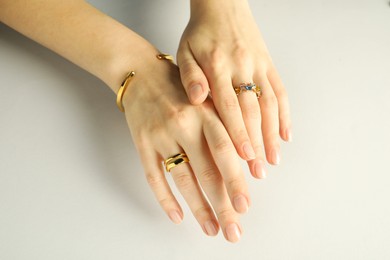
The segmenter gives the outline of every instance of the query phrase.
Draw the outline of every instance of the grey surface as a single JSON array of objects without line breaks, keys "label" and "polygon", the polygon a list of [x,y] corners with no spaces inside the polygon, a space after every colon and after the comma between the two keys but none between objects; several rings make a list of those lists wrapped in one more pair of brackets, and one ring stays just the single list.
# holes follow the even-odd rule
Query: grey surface
[{"label": "grey surface", "polygon": [[[0,259],[267,259],[390,259],[390,168],[389,164],[390,146],[390,76],[390,7],[386,0],[333,1],[311,0],[289,1],[252,1],[251,5],[272,54],[290,94],[294,128],[294,142],[282,146],[282,161],[280,166],[270,169],[270,176],[265,181],[257,181],[247,174],[253,205],[242,219],[244,234],[240,243],[234,245],[225,241],[221,233],[215,239],[205,236],[180,196],[185,215],[184,222],[178,226],[171,223],[160,208],[146,182],[123,115],[117,110],[113,93],[98,80],[75,66],[4,26],[0,26]],[[115,0],[90,2],[134,29],[166,52],[175,54],[177,44],[188,17],[188,1]],[[172,16],[162,11],[171,10]]]}]

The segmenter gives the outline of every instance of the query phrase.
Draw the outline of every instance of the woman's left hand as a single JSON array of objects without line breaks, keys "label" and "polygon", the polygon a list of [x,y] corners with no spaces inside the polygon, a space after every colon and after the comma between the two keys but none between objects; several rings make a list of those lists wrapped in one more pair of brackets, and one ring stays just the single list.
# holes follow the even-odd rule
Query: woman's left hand
[{"label": "woman's left hand", "polygon": [[[191,19],[182,37],[177,55],[177,59],[182,81],[188,97],[192,104],[200,104],[205,100],[210,90],[216,108],[234,144],[239,155],[248,162],[250,170],[253,176],[259,178],[266,177],[263,148],[268,162],[275,165],[279,163],[280,157],[279,135],[285,141],[291,141],[291,126],[288,99],[284,86],[273,63],[246,1],[222,0],[191,0]],[[262,95],[258,100],[255,93],[248,91],[244,91],[237,96],[233,87],[243,83],[254,83],[262,88]]]}]

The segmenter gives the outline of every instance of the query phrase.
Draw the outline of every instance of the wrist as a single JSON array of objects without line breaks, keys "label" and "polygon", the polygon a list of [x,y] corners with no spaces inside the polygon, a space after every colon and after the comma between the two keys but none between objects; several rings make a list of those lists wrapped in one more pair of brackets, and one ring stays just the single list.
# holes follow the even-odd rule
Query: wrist
[{"label": "wrist", "polygon": [[129,31],[128,39],[122,36],[120,43],[116,46],[111,46],[110,50],[107,55],[106,61],[100,75],[97,75],[102,81],[106,83],[113,92],[117,94],[121,84],[127,73],[134,70],[136,73],[135,79],[141,76],[143,71],[150,65],[158,51],[154,46],[140,36],[134,37],[133,32]]},{"label": "wrist", "polygon": [[[120,98],[124,110],[127,111],[130,107],[137,99],[142,100],[147,95],[148,99],[155,100],[160,96],[167,91],[166,84],[159,85],[158,81],[163,78],[173,76],[172,63],[158,59],[157,56],[160,52],[151,44],[140,36],[139,35],[137,40],[133,35],[130,46],[127,44],[121,44],[120,48],[114,48],[106,64],[105,74],[100,77],[110,88],[117,96],[117,104]],[[119,89],[126,78],[132,70],[136,74],[129,80],[125,91],[121,92],[118,96]],[[175,72],[178,69],[175,65]]]},{"label": "wrist", "polygon": [[249,5],[247,1],[248,0],[196,0],[192,0],[190,1],[191,11],[191,17],[200,15],[205,14],[218,14],[223,13],[223,15],[229,14],[230,13],[234,14],[235,13],[239,10],[243,8],[245,8],[249,9]]}]

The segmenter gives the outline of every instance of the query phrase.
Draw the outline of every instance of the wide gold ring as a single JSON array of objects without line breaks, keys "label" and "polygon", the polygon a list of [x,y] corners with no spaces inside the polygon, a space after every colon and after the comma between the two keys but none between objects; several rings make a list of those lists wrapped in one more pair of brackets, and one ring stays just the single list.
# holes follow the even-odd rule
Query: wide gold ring
[{"label": "wide gold ring", "polygon": [[164,161],[165,168],[167,172],[169,172],[175,167],[183,163],[186,163],[190,161],[186,154],[184,153],[179,153],[170,157]]}]

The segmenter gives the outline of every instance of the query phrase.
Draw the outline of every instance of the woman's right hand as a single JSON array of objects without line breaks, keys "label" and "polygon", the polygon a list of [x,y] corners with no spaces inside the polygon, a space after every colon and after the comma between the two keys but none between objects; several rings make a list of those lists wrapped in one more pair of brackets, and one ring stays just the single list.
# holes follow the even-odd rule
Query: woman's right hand
[{"label": "woman's right hand", "polygon": [[147,180],[162,208],[174,223],[180,223],[183,217],[183,212],[168,184],[163,169],[162,161],[175,154],[185,152],[191,162],[181,164],[172,169],[170,173],[178,189],[205,233],[211,236],[217,235],[220,225],[226,239],[231,242],[238,242],[242,231],[239,221],[239,213],[246,213],[250,204],[250,200],[246,183],[236,150],[215,109],[211,99],[196,107],[190,104],[182,86],[178,68],[171,62],[158,60],[152,53],[149,58],[144,60],[144,70],[137,71],[126,91],[123,98],[126,118],[135,144],[139,153],[144,167]]}]

